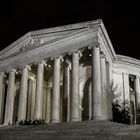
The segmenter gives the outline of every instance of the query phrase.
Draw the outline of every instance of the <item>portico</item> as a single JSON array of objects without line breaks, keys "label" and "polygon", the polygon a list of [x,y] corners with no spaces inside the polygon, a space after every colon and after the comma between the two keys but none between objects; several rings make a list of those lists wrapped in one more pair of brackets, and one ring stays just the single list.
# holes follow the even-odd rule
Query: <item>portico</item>
[{"label": "portico", "polygon": [[[81,50],[79,49],[70,53],[68,52],[57,57],[51,57],[41,60],[41,62],[36,63],[36,76],[32,71],[32,64],[27,64],[23,67],[19,69],[14,67],[13,70],[8,73],[8,88],[6,92],[7,96],[6,97],[5,107],[4,118],[1,118],[2,123],[4,120],[4,125],[12,124],[17,123],[23,124],[27,121],[51,122],[54,123],[58,122],[62,122],[63,115],[66,115],[67,117],[66,121],[79,121],[83,119],[80,116],[79,92],[79,60],[83,57],[82,54],[83,49]],[[101,89],[101,85],[95,83],[91,85],[94,86],[94,94],[92,94],[93,100],[92,99],[93,104],[90,108],[93,114],[92,118],[97,119],[101,118]],[[89,52],[96,51],[93,53],[93,57],[90,57],[93,64],[89,66],[91,67],[96,65],[100,65],[100,55],[99,46],[95,46],[93,42]],[[13,118],[15,100],[16,92],[15,88],[16,84],[16,74],[20,76],[20,83],[18,105],[18,111],[17,118]],[[100,70],[100,67],[93,67],[93,76],[96,76],[95,80],[99,80],[98,83],[100,83],[101,75],[97,74]],[[63,112],[64,105],[63,100],[64,96],[66,96],[67,100],[66,102],[67,106],[65,114],[61,112]],[[49,80],[50,75],[47,76],[49,68],[52,68],[52,77],[50,81]],[[49,87],[44,88],[44,85],[48,87],[47,83],[51,85],[51,90],[47,90]],[[4,72],[1,75],[1,84],[4,79]],[[68,61],[71,68],[69,66],[65,67],[64,66]],[[43,114],[47,114],[48,118],[43,118]],[[43,110],[43,104],[46,104],[46,108],[47,109]],[[1,108],[5,106],[3,102],[1,104]],[[4,96],[1,96],[1,100],[4,100]],[[69,58],[64,57],[68,54]],[[47,64],[48,60],[52,62]],[[43,96],[45,91],[47,95]],[[1,93],[4,94],[3,90],[1,90]],[[89,48],[85,47],[84,50]],[[97,59],[99,61],[93,61]],[[96,95],[100,93],[100,96]],[[13,122],[14,119],[17,122]],[[95,104],[98,100],[97,105]],[[65,80],[63,79],[65,75]],[[36,82],[33,84],[34,80]],[[94,50],[98,49],[98,51]],[[65,73],[61,71],[65,71]],[[44,76],[45,74],[46,72],[46,76]],[[100,91],[96,93],[98,90]],[[49,101],[49,105],[47,105],[48,103]],[[32,108],[31,106],[32,103]]]},{"label": "portico", "polygon": [[[5,125],[33,123],[54,123],[74,121],[93,120],[91,119],[104,120],[112,120],[112,103],[114,99],[112,95],[117,93],[112,89],[118,81],[118,85],[123,85],[121,92],[124,96],[123,100],[128,99],[130,103],[129,92],[129,73],[140,77],[138,68],[136,73],[133,66],[130,66],[129,71],[125,69],[127,58],[121,58],[121,56],[116,56],[104,26],[101,20],[94,21],[78,24],[70,25],[59,27],[30,32],[6,48],[0,53],[0,124]],[[137,97],[137,107],[139,104],[139,81],[137,77],[135,81],[135,86]],[[124,73],[120,77],[115,73]],[[125,81],[124,84],[120,83],[121,79]],[[133,62],[136,65],[135,59]]]}]

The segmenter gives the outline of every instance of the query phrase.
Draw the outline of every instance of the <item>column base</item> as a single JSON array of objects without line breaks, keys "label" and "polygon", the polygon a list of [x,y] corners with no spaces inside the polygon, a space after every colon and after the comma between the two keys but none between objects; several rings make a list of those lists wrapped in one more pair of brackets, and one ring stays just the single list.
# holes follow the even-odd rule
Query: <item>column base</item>
[{"label": "column base", "polygon": [[33,124],[36,125],[40,124],[44,124],[44,119],[37,119],[33,121]]},{"label": "column base", "polygon": [[8,122],[4,122],[3,125],[4,126],[12,125],[12,123]]},{"label": "column base", "polygon": [[97,116],[95,116],[90,119],[92,120],[106,120],[102,118],[103,117]]},{"label": "column base", "polygon": [[88,120],[92,120],[92,116],[91,118],[90,116]]},{"label": "column base", "polygon": [[9,123],[5,123],[1,126],[7,126],[12,125],[10,123],[8,124]]},{"label": "column base", "polygon": [[52,120],[49,122],[54,123],[60,123],[60,120]]},{"label": "column base", "polygon": [[24,120],[18,120],[16,123],[20,125],[25,125],[26,123],[26,121]]},{"label": "column base", "polygon": [[71,118],[69,122],[73,122],[80,121],[80,119],[78,118],[72,118],[72,120]]},{"label": "column base", "polygon": [[16,124],[19,125],[32,125],[33,123],[33,121],[29,120],[30,121],[24,120],[20,120],[22,121],[17,121]]}]

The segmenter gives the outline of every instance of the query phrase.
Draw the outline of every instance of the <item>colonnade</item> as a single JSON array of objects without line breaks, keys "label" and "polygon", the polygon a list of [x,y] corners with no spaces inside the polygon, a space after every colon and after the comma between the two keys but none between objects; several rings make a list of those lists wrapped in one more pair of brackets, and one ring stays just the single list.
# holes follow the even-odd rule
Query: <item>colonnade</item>
[{"label": "colonnade", "polygon": [[[108,110],[107,105],[106,94],[106,72],[104,72],[106,68],[106,61],[105,57],[106,56],[102,57],[100,49],[99,43],[94,43],[91,49],[92,59],[92,104],[91,113],[92,119],[107,119],[106,115]],[[66,66],[64,71],[65,71],[64,89],[64,93],[65,95],[71,97],[67,99],[67,105],[70,109],[67,110],[67,114],[71,114],[67,117],[67,121],[80,121],[79,104],[79,61],[81,56],[82,58],[82,53],[79,51],[74,51],[76,52],[71,52],[71,61],[69,61],[71,64],[71,75],[70,73],[70,69],[69,65]],[[0,123],[2,124],[3,117],[4,119],[3,124],[5,125],[12,124],[13,118],[13,113],[15,92],[15,84],[16,70],[14,69],[9,72],[8,81],[8,86],[6,96],[5,111],[3,111],[4,106],[3,101],[4,103],[4,80],[5,76],[3,72],[0,75]],[[63,61],[67,61],[68,60],[64,60],[60,55],[60,57],[56,57],[52,59],[53,63],[53,68],[52,93],[50,122],[54,123],[56,122],[60,122],[60,78],[61,64]],[[41,121],[43,117],[43,108],[42,110],[43,106],[42,104],[43,100],[43,85],[44,73],[44,69],[47,64],[46,60],[42,60],[41,62],[37,64],[37,74],[36,83],[35,100],[35,104],[33,118],[34,122],[36,120]],[[28,83],[29,85],[28,79],[28,75],[30,70],[31,70],[30,66],[26,65],[26,66],[22,68],[21,80],[21,84],[19,97],[18,114],[18,122],[24,121],[26,120],[27,112],[27,105]],[[103,99],[104,100],[104,104],[102,104]],[[105,105],[106,109],[103,109]]]}]

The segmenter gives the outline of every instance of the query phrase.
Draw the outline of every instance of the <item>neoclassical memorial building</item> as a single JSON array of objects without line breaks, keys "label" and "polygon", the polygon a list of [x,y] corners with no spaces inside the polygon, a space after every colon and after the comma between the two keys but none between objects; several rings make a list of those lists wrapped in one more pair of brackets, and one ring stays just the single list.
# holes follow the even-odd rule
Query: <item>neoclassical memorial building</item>
[{"label": "neoclassical memorial building", "polygon": [[52,123],[76,121],[93,120],[91,119],[116,121],[120,117],[121,121],[126,119],[131,124],[139,123],[140,97],[140,60],[125,56],[116,54],[114,50],[102,20],[98,20],[85,22],[57,27],[29,32],[7,47],[0,52],[0,125],[6,125],[23,124],[27,122]]}]

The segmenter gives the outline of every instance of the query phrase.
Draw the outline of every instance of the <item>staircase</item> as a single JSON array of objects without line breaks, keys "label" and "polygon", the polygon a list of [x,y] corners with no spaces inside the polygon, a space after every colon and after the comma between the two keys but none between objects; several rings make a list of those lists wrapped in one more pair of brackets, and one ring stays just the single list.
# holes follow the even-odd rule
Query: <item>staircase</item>
[{"label": "staircase", "polygon": [[132,125],[132,126],[112,122],[104,121],[98,121],[93,120],[93,121],[74,122],[66,123],[62,123],[50,124],[52,123],[40,125],[18,126],[0,126],[0,140],[140,140],[140,126],[136,125]]}]

